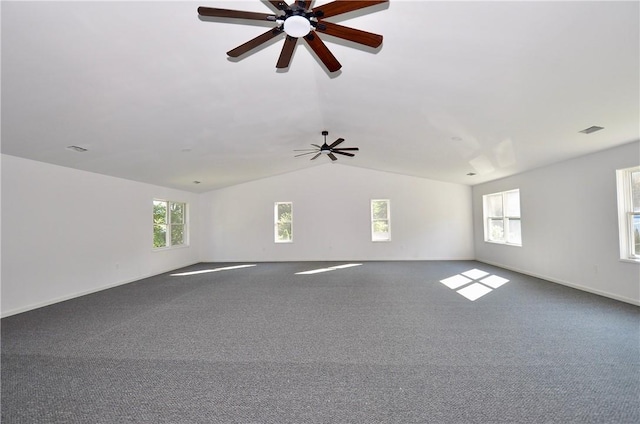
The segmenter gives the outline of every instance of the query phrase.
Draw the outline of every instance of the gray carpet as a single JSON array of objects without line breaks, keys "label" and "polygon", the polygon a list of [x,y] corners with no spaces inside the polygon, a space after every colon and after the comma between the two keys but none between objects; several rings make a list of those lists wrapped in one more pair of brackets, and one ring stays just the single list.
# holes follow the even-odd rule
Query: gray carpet
[{"label": "gray carpet", "polygon": [[[259,263],[254,267],[181,276],[161,275],[11,317],[2,320],[2,423],[511,423],[640,423],[640,308],[476,262],[440,261],[436,262],[365,262],[360,266],[307,275],[294,273],[343,263]],[[509,281],[472,302],[457,292],[475,282],[452,289],[439,281],[475,268]],[[217,269],[230,264],[200,264],[179,271]]]}]

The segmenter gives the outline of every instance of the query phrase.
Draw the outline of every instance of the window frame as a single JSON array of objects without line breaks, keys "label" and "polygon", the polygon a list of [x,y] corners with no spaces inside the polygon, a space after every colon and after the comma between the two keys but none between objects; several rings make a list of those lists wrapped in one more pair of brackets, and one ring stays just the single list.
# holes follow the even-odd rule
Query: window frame
[{"label": "window frame", "polygon": [[[274,202],[274,243],[293,243],[293,202],[289,201],[284,202]],[[283,224],[288,222],[290,230],[288,239],[281,239],[279,236],[279,226],[281,223],[279,213],[279,205],[290,205],[290,219],[287,221],[282,221]]]},{"label": "window frame", "polygon": [[620,249],[620,260],[629,262],[640,263],[640,248],[636,252],[635,239],[634,219],[640,220],[640,210],[636,211],[633,210],[633,190],[632,175],[635,173],[640,173],[640,166],[621,169],[616,171],[617,196],[618,204],[619,237]]},{"label": "window frame", "polygon": [[[391,242],[391,211],[390,199],[372,199],[370,200],[371,236],[371,242]],[[387,206],[386,209],[386,218],[384,219],[374,218],[374,202],[385,202]],[[375,232],[375,226],[376,222],[380,222],[381,221],[386,221],[387,226],[387,230],[385,233]],[[374,234],[385,234],[386,232],[387,238],[376,238]]]},{"label": "window frame", "polygon": [[[487,194],[482,196],[483,204],[483,216],[484,238],[484,242],[518,247],[522,247],[522,224],[520,194],[520,188],[513,189]],[[519,214],[509,216],[506,197],[512,193],[518,193],[518,210]],[[490,215],[489,198],[500,196],[502,213],[501,215]],[[496,239],[491,236],[491,223],[494,221],[502,221],[503,236],[502,239]],[[510,241],[510,223],[516,221],[520,224],[519,236],[519,242]]]},{"label": "window frame", "polygon": [[[155,203],[165,203],[165,224],[157,224],[153,221],[153,226],[154,244],[155,242],[155,226],[165,226],[165,246],[157,246],[153,245],[153,250],[163,250],[189,247],[189,207],[187,202],[173,201],[164,199],[154,198],[152,203],[155,207]],[[183,210],[182,219],[183,222],[179,223],[173,223],[171,216],[171,205],[182,205]],[[171,236],[173,232],[173,227],[183,226],[182,236],[182,243],[178,244],[174,244]],[[151,216],[155,216],[154,212]]]}]

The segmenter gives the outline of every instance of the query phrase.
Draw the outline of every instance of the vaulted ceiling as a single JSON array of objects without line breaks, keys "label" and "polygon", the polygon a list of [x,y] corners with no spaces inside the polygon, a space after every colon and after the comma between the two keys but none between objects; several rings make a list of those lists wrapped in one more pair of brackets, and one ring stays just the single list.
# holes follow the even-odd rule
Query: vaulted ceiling
[{"label": "vaulted ceiling", "polygon": [[[329,162],[328,158],[293,157],[296,150],[323,143],[322,130],[329,131],[328,142],[345,137],[345,145],[361,148],[354,158],[339,157],[341,164],[472,185],[640,139],[640,111],[640,5],[637,1],[621,2],[597,1],[527,2],[391,1],[327,20],[385,36],[381,47],[374,49],[320,34],[343,68],[330,74],[305,43],[298,43],[289,69],[275,70],[284,35],[237,59],[228,59],[226,52],[266,31],[274,23],[198,17],[197,6],[275,13],[269,1],[209,1],[191,2],[57,2],[3,1],[0,8],[2,28],[2,153],[158,185],[201,192]],[[593,125],[605,128],[589,135],[579,132]],[[83,147],[87,152],[71,151],[68,146]],[[317,0],[315,6],[329,2]]]}]

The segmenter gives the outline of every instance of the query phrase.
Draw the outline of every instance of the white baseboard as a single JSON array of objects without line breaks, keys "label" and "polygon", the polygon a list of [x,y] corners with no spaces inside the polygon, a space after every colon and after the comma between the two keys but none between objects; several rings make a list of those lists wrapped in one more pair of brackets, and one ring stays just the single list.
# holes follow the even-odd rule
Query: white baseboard
[{"label": "white baseboard", "polygon": [[[2,318],[14,315],[50,305],[75,298],[105,290],[122,285],[134,282],[139,280],[175,270],[173,268],[155,273],[121,281],[92,289],[67,295],[46,301],[2,312],[0,316]],[[475,260],[479,262],[513,271],[576,289],[616,300],[635,305],[640,307],[640,301],[599,290],[594,289],[543,275],[493,262],[469,258],[471,259],[452,259],[455,260]],[[200,262],[193,263],[179,267],[180,268],[193,265]],[[220,261],[203,261],[215,263]],[[223,261],[226,262],[238,262],[236,261]],[[439,259],[429,259],[432,260],[441,260]],[[451,259],[441,259],[444,260],[453,260]]]},{"label": "white baseboard", "polygon": [[[49,300],[6,311],[2,311],[0,317],[3,318],[25,312],[47,306],[68,300],[105,290],[122,285],[128,284],[143,279],[173,271],[176,268],[171,268],[153,274],[145,275],[109,284],[95,288],[70,294]],[[200,262],[195,262],[190,264],[179,267],[180,268],[193,265]]]},{"label": "white baseboard", "polygon": [[475,259],[479,262],[498,267],[548,281],[554,283],[569,287],[616,300],[638,306],[640,306],[640,301],[636,299],[626,297],[600,290],[595,289],[555,278],[512,267],[503,264],[477,259]]}]

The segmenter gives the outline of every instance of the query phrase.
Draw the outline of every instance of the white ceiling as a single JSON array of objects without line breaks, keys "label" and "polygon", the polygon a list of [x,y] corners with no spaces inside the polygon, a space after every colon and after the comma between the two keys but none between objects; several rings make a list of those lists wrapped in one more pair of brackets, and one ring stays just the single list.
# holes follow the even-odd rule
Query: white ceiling
[{"label": "white ceiling", "polygon": [[[329,75],[305,43],[298,43],[290,68],[284,72],[275,69],[283,38],[239,60],[229,60],[225,52],[266,31],[271,23],[198,19],[197,6],[203,6],[273,13],[266,1],[206,1],[192,2],[1,2],[2,26],[2,153],[168,187],[200,192],[326,163],[329,158],[294,157],[294,150],[322,143],[321,130],[329,130],[328,142],[343,136],[346,145],[361,148],[355,158],[339,157],[342,164],[472,185],[640,139],[639,2],[520,2],[396,1],[329,19],[337,23],[384,35],[383,46],[374,50],[322,34],[322,38],[343,66],[339,72]],[[606,129],[588,136],[578,132],[595,124]],[[71,144],[89,149],[84,154],[67,150]]]}]

